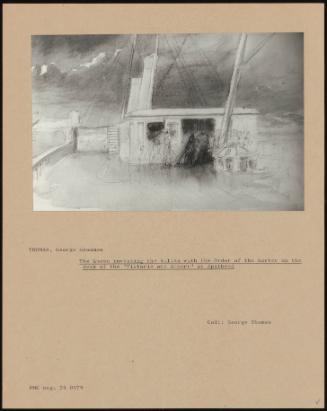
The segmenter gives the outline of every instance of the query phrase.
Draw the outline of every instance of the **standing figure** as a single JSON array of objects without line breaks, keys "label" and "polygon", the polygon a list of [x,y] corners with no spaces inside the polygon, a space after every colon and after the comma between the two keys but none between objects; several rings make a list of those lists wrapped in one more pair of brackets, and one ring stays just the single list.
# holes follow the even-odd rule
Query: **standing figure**
[{"label": "standing figure", "polygon": [[80,115],[78,111],[73,111],[71,112],[70,113],[71,135],[71,137],[73,144],[73,152],[77,152],[78,146],[78,128],[81,122],[80,117]]},{"label": "standing figure", "polygon": [[74,153],[77,152],[78,144],[78,127],[72,127],[71,131],[72,133],[73,150]]},{"label": "standing figure", "polygon": [[171,139],[170,134],[168,130],[165,130],[163,133],[163,165],[167,167],[171,166],[172,163],[171,158]]}]

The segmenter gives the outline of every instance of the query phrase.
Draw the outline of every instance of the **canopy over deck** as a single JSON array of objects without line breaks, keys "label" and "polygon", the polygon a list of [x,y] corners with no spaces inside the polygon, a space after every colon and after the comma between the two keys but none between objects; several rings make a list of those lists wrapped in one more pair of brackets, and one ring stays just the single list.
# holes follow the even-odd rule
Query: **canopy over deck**
[{"label": "canopy over deck", "polygon": [[[179,117],[195,117],[212,116],[223,115],[225,110],[224,108],[156,108],[158,109],[141,110],[137,110],[127,114],[126,117],[170,117],[174,116]],[[233,111],[233,115],[246,115],[253,114],[251,115],[259,114],[258,110],[254,109],[246,108],[235,108]]]}]

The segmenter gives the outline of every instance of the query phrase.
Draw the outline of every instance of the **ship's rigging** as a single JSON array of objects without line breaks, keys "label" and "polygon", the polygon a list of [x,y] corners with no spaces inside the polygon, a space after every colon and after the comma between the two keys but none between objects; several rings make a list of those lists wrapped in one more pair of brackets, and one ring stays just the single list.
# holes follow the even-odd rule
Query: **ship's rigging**
[{"label": "ship's rigging", "polygon": [[[187,60],[187,52],[183,52],[189,41],[198,53],[199,64],[205,66],[215,85],[215,89],[211,91],[212,94],[222,92],[224,88],[224,82],[219,70],[219,61],[225,61],[232,58],[235,48],[229,49],[222,49],[225,45],[224,40],[217,44],[215,51],[219,56],[217,64],[197,43],[195,35],[187,33],[180,42],[173,36],[165,34],[160,34],[155,36],[155,44],[154,51],[158,54],[159,58],[164,48],[159,46],[164,42],[167,51],[166,56],[170,54],[171,60],[164,72],[155,84],[156,92],[159,96],[165,94],[166,84],[170,77],[174,68],[176,70],[184,89],[188,91],[188,106],[193,107],[207,107],[207,101],[206,91],[197,77],[192,70],[192,65]],[[131,84],[134,60],[137,53],[137,34],[131,35],[128,43],[123,50],[114,54],[107,64],[107,72],[116,70],[120,55],[127,46],[129,49],[129,56],[126,75],[127,79],[123,88],[123,93],[121,107],[121,119],[126,115],[128,100]],[[103,82],[99,78],[98,86],[86,107],[81,114],[82,123],[87,126],[94,110],[103,94]],[[254,48],[247,53],[243,55],[240,66],[243,71],[247,64],[264,48],[274,35],[274,32],[263,38]],[[226,124],[228,129],[228,120],[226,119],[224,123],[225,130],[221,130],[221,135],[225,135],[222,139],[219,139],[219,143],[226,142]],[[97,119],[96,127],[107,124],[107,120],[102,124],[103,120],[106,116],[104,112],[101,118]],[[226,106],[226,112],[228,106],[227,101]],[[231,109],[229,114],[233,113]]]}]

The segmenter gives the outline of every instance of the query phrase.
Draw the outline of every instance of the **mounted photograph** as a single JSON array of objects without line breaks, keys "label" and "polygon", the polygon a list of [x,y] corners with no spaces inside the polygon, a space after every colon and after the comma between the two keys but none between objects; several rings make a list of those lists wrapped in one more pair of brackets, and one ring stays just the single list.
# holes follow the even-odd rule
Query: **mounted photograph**
[{"label": "mounted photograph", "polygon": [[35,35],[31,36],[32,58],[31,66],[32,86],[32,145],[33,211],[304,211],[304,112],[303,81],[303,33],[184,33],[132,34],[98,35]]}]

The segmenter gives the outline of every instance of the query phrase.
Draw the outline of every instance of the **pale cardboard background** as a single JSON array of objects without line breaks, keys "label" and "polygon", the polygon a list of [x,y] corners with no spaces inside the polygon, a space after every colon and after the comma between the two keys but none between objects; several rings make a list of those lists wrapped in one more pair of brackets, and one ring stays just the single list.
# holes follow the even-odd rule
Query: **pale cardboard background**
[{"label": "pale cardboard background", "polygon": [[[323,5],[254,4],[234,5],[187,4],[145,5],[4,5],[4,369],[4,407],[323,407],[323,151]],[[30,38],[31,34],[77,34],[147,33],[162,32],[274,31],[305,32],[305,212],[32,212],[31,131],[31,59]],[[29,246],[66,247],[104,247],[103,258],[128,257],[300,257],[305,263],[301,266],[240,266],[235,271],[201,272],[140,272],[80,272],[76,260],[82,254],[48,255],[28,253]],[[271,319],[273,323],[271,327],[247,328],[224,328],[206,326],[206,319]],[[35,392],[27,390],[30,384],[84,384],[84,392]]]}]

